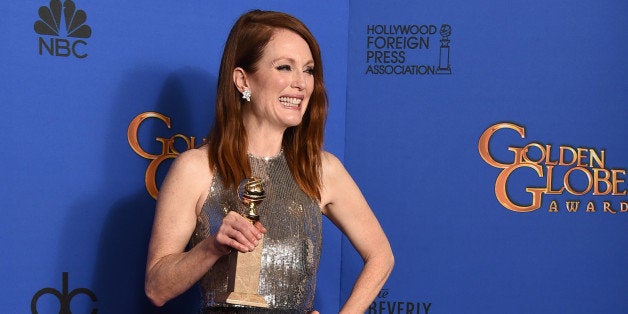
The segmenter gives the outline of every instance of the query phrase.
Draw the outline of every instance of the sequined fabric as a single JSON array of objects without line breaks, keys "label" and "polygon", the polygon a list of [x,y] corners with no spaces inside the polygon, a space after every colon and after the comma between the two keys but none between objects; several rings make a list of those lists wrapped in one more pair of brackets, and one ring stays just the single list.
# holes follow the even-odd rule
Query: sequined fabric
[{"label": "sequined fabric", "polygon": [[[271,158],[260,158],[249,156],[253,176],[261,178],[266,195],[266,199],[257,205],[260,220],[267,230],[263,244],[259,291],[270,306],[269,310],[251,309],[213,302],[213,296],[227,292],[229,277],[228,271],[230,260],[229,256],[222,257],[200,281],[203,298],[203,313],[303,313],[312,309],[316,284],[316,277],[321,250],[321,212],[316,201],[311,198],[300,189],[292,177],[283,153]],[[196,229],[191,241],[192,246],[217,231],[226,212],[233,210],[240,211],[243,205],[235,193],[224,186],[220,177],[215,174],[209,195],[199,216]]]}]

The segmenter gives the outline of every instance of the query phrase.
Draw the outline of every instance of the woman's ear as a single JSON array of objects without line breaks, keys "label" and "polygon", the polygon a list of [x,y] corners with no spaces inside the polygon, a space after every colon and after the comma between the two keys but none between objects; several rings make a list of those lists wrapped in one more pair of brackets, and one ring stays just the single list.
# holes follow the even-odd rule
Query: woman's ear
[{"label": "woman's ear", "polygon": [[246,73],[243,68],[237,67],[236,67],[233,72],[233,81],[237,88],[241,93],[243,93],[245,89],[249,87],[248,85]]}]

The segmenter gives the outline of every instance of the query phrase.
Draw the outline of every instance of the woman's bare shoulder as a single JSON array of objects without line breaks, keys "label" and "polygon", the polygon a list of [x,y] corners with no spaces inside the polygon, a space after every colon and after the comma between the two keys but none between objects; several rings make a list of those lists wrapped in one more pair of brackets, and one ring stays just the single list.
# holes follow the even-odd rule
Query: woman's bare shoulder
[{"label": "woman's bare shoulder", "polygon": [[341,161],[333,154],[327,151],[323,151],[321,154],[322,168],[323,172],[323,176],[334,175],[337,171],[344,170],[344,167]]},{"label": "woman's bare shoulder", "polygon": [[323,214],[326,214],[327,206],[335,202],[335,201],[338,196],[339,192],[347,178],[348,174],[339,158],[327,151],[323,151],[321,155],[322,163],[321,201],[320,205],[323,210]]},{"label": "woman's bare shoulder", "polygon": [[198,159],[202,159],[207,160],[208,152],[207,147],[204,145],[197,148],[193,148],[180,153],[177,158],[181,158]]},{"label": "woman's bare shoulder", "polygon": [[169,169],[167,179],[170,177],[175,181],[177,186],[196,189],[196,187],[203,189],[211,180],[214,172],[210,169],[208,159],[208,153],[205,146],[201,146],[201,147],[184,151],[177,156]]},{"label": "woman's bare shoulder", "polygon": [[213,177],[213,173],[210,168],[207,157],[208,153],[206,147],[202,146],[199,148],[191,149],[181,153],[176,157],[170,168],[159,193],[159,199],[165,198],[181,202],[179,198],[183,198],[196,201],[196,212],[198,212],[207,195]]}]

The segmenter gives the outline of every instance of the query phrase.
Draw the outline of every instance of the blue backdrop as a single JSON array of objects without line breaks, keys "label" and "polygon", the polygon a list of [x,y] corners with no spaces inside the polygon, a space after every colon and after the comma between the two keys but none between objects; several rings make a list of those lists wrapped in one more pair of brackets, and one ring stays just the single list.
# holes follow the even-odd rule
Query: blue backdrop
[{"label": "blue backdrop", "polygon": [[[538,2],[522,1],[320,1],[309,3],[286,1],[185,1],[139,1],[127,2],[61,1],[62,9],[55,14],[56,0],[9,2],[1,51],[0,117],[6,148],[1,160],[3,210],[0,231],[4,252],[0,272],[4,288],[0,304],[0,313],[58,313],[61,300],[70,298],[73,313],[188,313],[198,308],[198,292],[194,289],[160,309],[150,305],[143,292],[144,265],[155,202],[152,195],[177,153],[201,142],[211,122],[219,58],[230,26],[241,13],[254,8],[285,11],[305,21],[321,44],[331,109],[326,132],[326,149],[341,158],[360,186],[387,233],[397,258],[394,271],[368,313],[627,313],[628,251],[628,200],[626,183],[628,118],[628,44],[622,32],[628,28],[628,5],[623,1]],[[323,313],[335,313],[347,297],[362,261],[333,225],[325,220],[323,257],[315,306]]]},{"label": "blue backdrop", "polygon": [[[628,26],[628,5],[621,1],[505,1],[388,1],[350,4],[346,147],[345,161],[384,225],[396,254],[396,268],[372,309],[372,313],[404,312],[431,313],[627,313],[628,251],[626,185],[628,118],[628,68],[624,60],[628,53],[628,45],[621,34]],[[482,133],[502,121],[525,128],[524,139],[512,128],[497,129],[489,140],[488,153],[503,164],[517,164],[504,184],[497,180],[503,169],[488,164],[480,154]],[[357,275],[359,260],[343,241],[342,297],[348,296],[350,280]],[[592,190],[579,196],[597,177],[604,178],[606,172],[592,168],[617,169],[616,190],[605,193],[605,180],[598,180],[600,196]],[[560,193],[543,193],[541,206],[532,206],[532,195],[525,188],[546,187],[551,167],[553,191],[569,185]],[[505,185],[509,199],[531,211],[517,213],[498,202],[495,190]],[[590,150],[605,151],[605,165],[589,164]],[[561,146],[575,149],[581,162],[571,163],[571,150],[564,148],[564,166],[557,163]],[[515,157],[510,149],[531,144],[527,159]],[[573,214],[566,209],[566,202],[580,202],[580,209]],[[552,147],[547,163],[541,156],[548,144]],[[588,202],[595,205],[595,212],[585,212]],[[385,69],[376,75],[368,67]],[[604,212],[604,203],[610,204],[612,211]],[[554,200],[558,208],[556,213],[551,206]],[[405,61],[393,55],[405,55]],[[428,31],[433,24],[437,32]],[[532,164],[542,171],[538,175]]]}]

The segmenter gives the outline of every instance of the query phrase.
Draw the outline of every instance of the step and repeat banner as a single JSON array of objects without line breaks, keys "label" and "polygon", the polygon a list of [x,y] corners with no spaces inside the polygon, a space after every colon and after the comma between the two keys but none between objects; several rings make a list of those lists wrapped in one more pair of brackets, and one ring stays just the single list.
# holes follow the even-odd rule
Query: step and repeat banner
[{"label": "step and repeat banner", "polygon": [[[1,123],[7,150],[2,156],[2,219],[0,237],[4,251],[0,271],[4,291],[0,297],[0,313],[180,313],[194,313],[201,302],[196,288],[162,308],[154,308],[144,294],[144,269],[155,204],[154,196],[172,160],[181,151],[200,145],[211,124],[220,57],[230,28],[240,15],[255,8],[288,12],[304,21],[318,39],[322,48],[331,107],[327,129],[326,148],[342,158],[344,150],[348,16],[348,2],[297,3],[290,1],[131,1],[34,0],[7,3],[9,10],[4,22],[1,70],[2,78],[0,101],[2,105]],[[337,311],[340,293],[340,234],[332,224],[326,221],[317,306],[327,312]]]},{"label": "step and repeat banner", "polygon": [[[628,188],[626,172],[628,168],[628,43],[623,32],[628,29],[628,4],[624,1],[514,1],[422,1],[350,2],[349,51],[347,85],[347,113],[345,161],[387,231],[395,253],[396,269],[367,313],[628,313]],[[348,284],[357,274],[360,259],[343,243],[342,299],[350,293]]]},{"label": "step and repeat banner", "polygon": [[[628,5],[623,1],[538,2],[520,1],[320,1],[304,3],[291,1],[132,1],[31,0],[7,3],[1,52],[0,117],[6,148],[0,164],[3,177],[0,237],[4,251],[0,271],[4,292],[0,298],[0,313],[196,313],[200,295],[195,288],[158,309],[150,304],[143,291],[146,254],[158,188],[173,159],[182,151],[200,145],[211,123],[220,55],[229,30],[239,15],[254,8],[288,12],[305,22],[321,44],[330,108],[324,147],[341,158],[362,190],[389,237],[396,259],[395,270],[366,313],[628,313],[628,184],[625,177],[628,166],[628,43],[623,32],[628,28]],[[363,262],[331,222],[325,220],[323,251],[315,307],[323,313],[336,313],[348,296]]]}]

